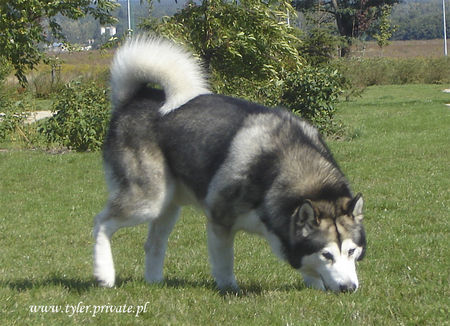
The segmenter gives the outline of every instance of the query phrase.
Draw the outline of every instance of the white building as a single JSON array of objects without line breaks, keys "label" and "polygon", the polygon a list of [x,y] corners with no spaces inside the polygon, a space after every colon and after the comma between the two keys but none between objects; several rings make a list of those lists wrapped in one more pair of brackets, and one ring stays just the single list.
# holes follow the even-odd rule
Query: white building
[{"label": "white building", "polygon": [[117,31],[116,32],[116,27],[112,26],[101,26],[100,29],[100,34],[102,35],[106,34],[110,36],[114,36],[115,35]]}]

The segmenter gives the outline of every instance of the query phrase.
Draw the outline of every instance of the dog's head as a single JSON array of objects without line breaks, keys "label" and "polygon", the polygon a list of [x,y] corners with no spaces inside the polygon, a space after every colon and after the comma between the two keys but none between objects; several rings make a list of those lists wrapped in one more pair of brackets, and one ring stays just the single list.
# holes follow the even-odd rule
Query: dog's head
[{"label": "dog's head", "polygon": [[361,260],[365,253],[366,241],[364,229],[362,224],[363,216],[363,200],[360,194],[353,198],[342,198],[336,201],[304,201],[295,211],[291,219],[290,232],[290,247],[288,258],[290,264],[301,272],[307,285],[319,289],[337,291],[353,291],[357,289],[359,284],[356,272],[356,261]]}]

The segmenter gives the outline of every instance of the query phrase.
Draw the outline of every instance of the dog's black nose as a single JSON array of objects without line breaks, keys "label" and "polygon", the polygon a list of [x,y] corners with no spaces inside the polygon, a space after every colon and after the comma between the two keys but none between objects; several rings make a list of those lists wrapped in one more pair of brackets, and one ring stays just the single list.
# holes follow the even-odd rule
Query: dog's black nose
[{"label": "dog's black nose", "polygon": [[342,285],[340,285],[340,291],[343,292],[352,292],[356,290],[356,284],[352,283],[348,284]]}]

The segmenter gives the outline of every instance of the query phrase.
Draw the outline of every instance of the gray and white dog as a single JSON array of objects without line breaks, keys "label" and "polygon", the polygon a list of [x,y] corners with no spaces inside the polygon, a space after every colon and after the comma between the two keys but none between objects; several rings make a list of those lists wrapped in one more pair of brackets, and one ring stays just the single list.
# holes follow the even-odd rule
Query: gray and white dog
[{"label": "gray and white dog", "polygon": [[[207,226],[208,248],[213,277],[221,290],[239,290],[233,271],[233,242],[236,232],[240,230],[258,234],[266,238],[275,254],[301,273],[307,285],[319,289],[337,291],[354,291],[358,286],[355,262],[364,256],[366,241],[362,222],[363,198],[359,195],[353,196],[348,183],[316,129],[304,121],[283,109],[272,109],[239,99],[210,93],[202,68],[194,56],[169,41],[153,37],[138,37],[129,41],[117,51],[111,69],[112,97],[113,110],[109,129],[104,146],[104,168],[110,196],[105,208],[95,219],[94,274],[101,286],[112,287],[115,283],[115,273],[110,244],[111,236],[120,228],[145,223],[149,224],[148,238],[145,245],[146,261],[145,277],[148,282],[161,282],[163,278],[163,265],[168,238],[183,205],[193,204],[203,209],[208,220]],[[150,87],[149,83],[161,85],[162,90]]]}]

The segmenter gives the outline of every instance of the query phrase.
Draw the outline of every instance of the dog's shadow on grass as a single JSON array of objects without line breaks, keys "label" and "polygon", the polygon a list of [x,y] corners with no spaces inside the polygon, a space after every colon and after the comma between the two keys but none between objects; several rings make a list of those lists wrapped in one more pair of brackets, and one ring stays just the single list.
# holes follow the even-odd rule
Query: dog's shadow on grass
[{"label": "dog's shadow on grass", "polygon": [[80,294],[88,291],[96,286],[96,282],[92,280],[71,279],[58,276],[52,276],[45,279],[40,280],[24,279],[15,280],[7,282],[3,281],[0,281],[1,287],[9,288],[18,292],[22,292],[27,291],[33,289],[56,286],[58,287],[62,287],[68,290],[68,292],[78,293]]},{"label": "dog's shadow on grass", "polygon": [[[250,283],[240,284],[240,289],[238,292],[234,291],[220,291],[212,280],[203,279],[195,281],[177,278],[165,279],[163,283],[149,286],[155,286],[165,288],[179,289],[188,288],[201,288],[218,293],[224,297],[234,296],[243,297],[255,295],[261,295],[273,291],[290,291],[294,290],[301,291],[305,289],[304,284],[286,285],[275,287],[269,287],[256,283]],[[64,288],[70,293],[75,293],[82,294],[91,290],[99,287],[97,283],[94,279],[73,279],[64,277],[57,275],[52,275],[47,278],[41,280],[25,279],[21,279],[9,281],[0,281],[0,286],[4,288],[9,288],[18,292],[22,292],[34,289],[50,287],[54,286]],[[116,281],[116,287],[119,288],[123,287],[130,283],[141,281],[131,278],[119,278]]]},{"label": "dog's shadow on grass", "polygon": [[[5,288],[10,288],[10,289],[18,292],[22,292],[34,289],[57,286],[55,287],[61,287],[65,289],[69,292],[78,293],[80,294],[96,288],[100,288],[94,279],[86,279],[88,280],[66,278],[58,275],[53,275],[43,279],[20,279],[8,281],[0,281],[0,287]],[[204,281],[193,282],[180,279],[169,279],[160,284],[152,285],[171,288],[187,288],[191,287],[198,288],[202,287],[214,289],[214,284],[206,280]],[[121,288],[133,282],[146,282],[130,278],[120,278],[120,277],[116,279],[115,288]]]},{"label": "dog's shadow on grass", "polygon": [[169,288],[177,288],[181,289],[186,288],[204,288],[213,292],[219,293],[221,296],[226,297],[233,296],[242,297],[258,295],[263,295],[267,293],[275,291],[282,292],[286,292],[294,290],[299,292],[307,288],[303,283],[293,284],[287,284],[275,287],[271,286],[263,285],[259,283],[253,282],[249,283],[239,284],[240,288],[239,291],[231,290],[219,290],[216,286],[214,281],[210,280],[204,280],[192,281],[183,279],[175,278],[169,278],[164,281],[161,286]]},{"label": "dog's shadow on grass", "polygon": [[300,291],[306,289],[305,285],[301,283],[295,284],[284,284],[280,286],[263,285],[259,283],[246,283],[240,285],[240,292],[237,294],[242,297],[255,295],[257,296],[261,296],[271,292],[279,292]]}]

